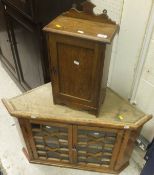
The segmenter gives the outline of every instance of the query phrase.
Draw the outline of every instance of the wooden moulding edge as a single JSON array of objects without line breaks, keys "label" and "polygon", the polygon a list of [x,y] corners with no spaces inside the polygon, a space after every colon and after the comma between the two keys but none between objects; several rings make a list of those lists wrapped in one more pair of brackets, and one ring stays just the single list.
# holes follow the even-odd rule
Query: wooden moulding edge
[{"label": "wooden moulding edge", "polygon": [[76,116],[75,118],[70,120],[70,118],[65,118],[63,119],[59,116],[60,117],[56,116],[56,117],[44,114],[42,118],[41,115],[43,114],[33,114],[23,111],[15,111],[14,109],[10,109],[10,105],[8,109],[6,105],[6,107],[11,115],[12,116],[17,118],[33,120],[44,121],[51,122],[55,122],[71,124],[77,124],[85,126],[86,125],[90,126],[105,127],[113,128],[117,129],[130,130],[135,130],[140,127],[144,125],[144,123],[145,123],[153,117],[151,115],[147,115],[135,123],[133,124],[129,123],[121,124],[109,122],[104,121],[100,121],[99,118],[91,119],[92,118],[86,119],[82,119],[84,118],[79,119]]},{"label": "wooden moulding edge", "polygon": [[66,35],[74,37],[80,38],[84,39],[83,38],[88,40],[92,40],[103,43],[111,44],[112,41],[114,37],[114,34],[111,39],[104,39],[93,36],[88,35],[84,35],[76,33],[64,31],[53,29],[45,27],[43,29],[44,32],[50,32],[58,34]]},{"label": "wooden moulding edge", "polygon": [[2,102],[6,108],[9,113],[11,114],[14,110],[13,106],[9,103],[8,99],[3,99],[5,98],[1,99]]},{"label": "wooden moulding edge", "polygon": [[134,127],[137,128],[141,127],[142,126],[147,122],[153,118],[153,116],[151,115],[145,115],[144,117],[136,122]]},{"label": "wooden moulding edge", "polygon": [[98,169],[97,167],[85,167],[80,165],[72,164],[66,163],[68,164],[63,163],[65,164],[58,162],[48,162],[41,160],[30,160],[29,163],[41,164],[45,165],[54,166],[68,168],[70,168],[84,170],[96,172],[107,173],[115,174],[119,173],[119,171],[115,171],[111,169],[103,168],[102,166],[102,169]]}]

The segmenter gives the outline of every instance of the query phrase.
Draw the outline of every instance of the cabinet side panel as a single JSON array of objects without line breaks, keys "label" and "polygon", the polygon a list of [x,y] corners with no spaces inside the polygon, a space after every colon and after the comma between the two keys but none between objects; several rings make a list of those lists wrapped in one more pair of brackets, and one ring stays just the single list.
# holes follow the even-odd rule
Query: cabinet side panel
[{"label": "cabinet side panel", "polygon": [[99,112],[100,106],[101,106],[105,98],[106,93],[107,81],[109,66],[110,65],[106,63],[110,61],[107,60],[109,59],[105,57],[105,55],[106,45],[104,44],[98,44],[98,56],[101,57],[97,60],[99,60],[98,65],[98,71],[99,69],[98,75],[97,77],[99,78],[98,83],[98,93],[99,91],[98,96],[98,114]]},{"label": "cabinet side panel", "polygon": [[29,121],[25,119],[18,119],[20,126],[20,127],[22,131],[23,136],[25,141],[28,152],[29,158],[31,160],[35,159],[34,158],[31,146],[30,145],[28,132],[26,127],[26,123]]},{"label": "cabinet side panel", "polygon": [[115,170],[117,170],[117,171],[121,169],[127,164],[129,163],[129,160],[131,156],[135,143],[136,140],[139,135],[139,134],[141,130],[141,128],[136,129],[138,130],[132,131],[125,131],[124,138],[123,136],[123,141],[121,146],[119,155],[117,161],[116,165],[115,166]]},{"label": "cabinet side panel", "polygon": [[110,45],[106,47],[105,57],[104,62],[103,74],[102,83],[102,89],[107,87],[108,78],[109,72],[110,63],[111,59],[112,49],[112,45]]}]

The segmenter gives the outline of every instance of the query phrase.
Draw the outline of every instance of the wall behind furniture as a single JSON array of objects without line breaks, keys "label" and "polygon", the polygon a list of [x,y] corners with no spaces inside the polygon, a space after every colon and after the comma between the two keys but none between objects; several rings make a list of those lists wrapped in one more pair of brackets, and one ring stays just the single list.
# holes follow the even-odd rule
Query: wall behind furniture
[{"label": "wall behind furniture", "polygon": [[116,23],[120,23],[122,11],[123,5],[123,1],[125,0],[115,0],[117,1],[113,0],[91,0],[96,6],[94,10],[94,12],[98,14],[102,13],[104,9],[106,9],[109,16],[112,20],[118,22]]},{"label": "wall behind furniture", "polygon": [[[133,83],[136,71],[137,66],[139,62],[142,46],[146,31],[152,5],[153,1],[151,0],[147,1],[147,0],[115,0],[92,0],[93,3],[96,4],[96,8],[94,9],[96,13],[102,13],[103,9],[107,9],[109,17],[113,20],[120,24],[120,29],[119,33],[115,38],[113,43],[113,47],[108,47],[106,55],[110,57],[110,52],[112,48],[112,51],[108,81],[108,86],[111,88],[127,100],[131,99],[133,87]],[[152,59],[152,55],[154,58],[154,34],[151,42],[147,59],[142,76],[138,90],[137,95],[137,107],[146,113],[154,113],[154,66],[154,59]],[[151,120],[143,129],[142,134],[149,140],[153,137],[152,130],[153,132],[152,125],[154,124],[154,120]]]},{"label": "wall behind furniture", "polygon": [[136,69],[136,68],[140,54],[145,33],[150,13],[152,0],[149,1],[145,0],[138,0],[134,1],[132,0],[126,1],[127,0],[124,1],[122,17],[120,26],[120,30],[118,38],[116,53],[114,57],[113,67],[110,73],[110,77],[109,82],[110,87],[117,92],[122,96],[127,99],[131,98],[131,93],[132,85]]},{"label": "wall behind furniture", "polygon": [[[149,113],[154,115],[154,29],[153,31],[153,35],[152,35],[148,51],[145,63],[143,69],[143,70],[140,81],[137,93],[136,98],[137,107],[143,110],[144,112]],[[153,119],[145,125],[143,131],[142,129],[142,134],[147,138],[149,139],[147,140],[152,140],[152,139],[154,136],[154,119]]]}]

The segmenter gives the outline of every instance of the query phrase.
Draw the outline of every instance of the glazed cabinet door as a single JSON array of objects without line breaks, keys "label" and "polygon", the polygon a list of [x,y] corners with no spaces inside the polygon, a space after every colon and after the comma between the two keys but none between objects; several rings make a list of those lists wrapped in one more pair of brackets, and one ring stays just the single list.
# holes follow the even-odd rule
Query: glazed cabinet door
[{"label": "glazed cabinet door", "polygon": [[37,28],[30,23],[21,19],[16,16],[10,15],[8,14],[9,19],[12,31],[12,34],[14,38],[15,49],[17,58],[18,58],[18,62],[20,73],[20,78],[21,84],[26,90],[31,89],[43,84],[44,83],[42,67],[41,57],[39,41],[39,37],[38,33]]},{"label": "glazed cabinet door", "polygon": [[89,106],[92,108],[96,108],[97,104],[97,98],[99,91],[98,84],[102,80],[98,81],[101,73],[100,66],[100,58],[103,54],[102,51],[105,46],[100,49],[98,43],[92,42],[85,40],[59,35],[49,34],[49,44],[51,60],[51,72],[53,84],[52,83],[53,89],[53,95],[55,103],[72,103],[72,106],[75,102],[77,104],[73,106],[81,104],[84,106]]},{"label": "glazed cabinet door", "polygon": [[116,158],[119,152],[123,134],[123,131],[118,130],[114,129],[110,129],[94,127],[78,126],[73,126],[73,146],[75,149],[74,154],[73,152],[75,162],[82,167],[85,167],[89,169],[96,169],[96,168],[101,171],[102,169],[105,170],[113,170],[116,162]]},{"label": "glazed cabinet door", "polygon": [[54,163],[54,162],[64,163],[71,163],[72,161],[71,149],[72,145],[72,126],[70,125],[56,123],[52,123],[46,122],[48,123],[42,122],[41,121],[41,125],[39,122],[35,122],[31,121],[29,125],[31,125],[29,127],[31,131],[34,144],[33,142],[32,144],[33,148],[34,158],[38,160],[48,161]]},{"label": "glazed cabinet door", "polygon": [[61,165],[66,165],[69,167],[73,167],[90,170],[96,170],[102,172],[114,172],[117,165],[117,158],[120,153],[121,149],[122,140],[124,136],[124,131],[119,129],[114,129],[82,126],[66,124],[50,122],[36,121],[35,120],[19,119],[19,121],[26,144],[31,162],[37,162],[52,165],[58,164]]},{"label": "glazed cabinet door", "polygon": [[17,80],[18,78],[18,74],[15,55],[14,52],[14,46],[11,33],[11,29],[9,24],[7,16],[3,14],[5,13],[3,7],[1,3],[0,4],[1,8],[0,9],[0,54],[2,55],[1,60],[6,67],[12,74]]}]

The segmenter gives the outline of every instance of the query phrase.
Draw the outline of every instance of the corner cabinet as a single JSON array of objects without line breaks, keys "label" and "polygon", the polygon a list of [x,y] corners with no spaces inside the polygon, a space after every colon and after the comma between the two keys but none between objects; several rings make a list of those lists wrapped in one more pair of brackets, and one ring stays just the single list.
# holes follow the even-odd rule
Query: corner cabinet
[{"label": "corner cabinet", "polygon": [[[26,156],[31,163],[35,163],[81,169],[101,172],[118,173],[128,166],[135,142],[143,126],[151,117],[136,109],[126,101],[109,89],[107,89],[104,103],[101,107],[99,116],[96,119],[96,116],[85,112],[74,110],[65,106],[55,105],[53,104],[51,92],[52,88],[50,83],[49,83],[21,95],[10,99],[3,99],[3,101],[10,114],[18,119],[23,135],[27,148],[23,149]],[[118,116],[123,115],[123,120]]]},{"label": "corner cabinet", "polygon": [[25,90],[31,89],[40,85],[41,85],[50,80],[47,48],[44,35],[42,31],[43,26],[47,24],[51,20],[64,11],[68,10],[72,6],[73,0],[64,0],[52,1],[48,0],[44,3],[43,1],[39,0],[38,1],[32,0],[20,1],[22,0],[2,0],[2,3],[0,4],[1,10],[1,14],[0,16],[2,25],[0,27],[0,36],[1,60],[4,66],[8,72],[14,79],[21,88]]}]

